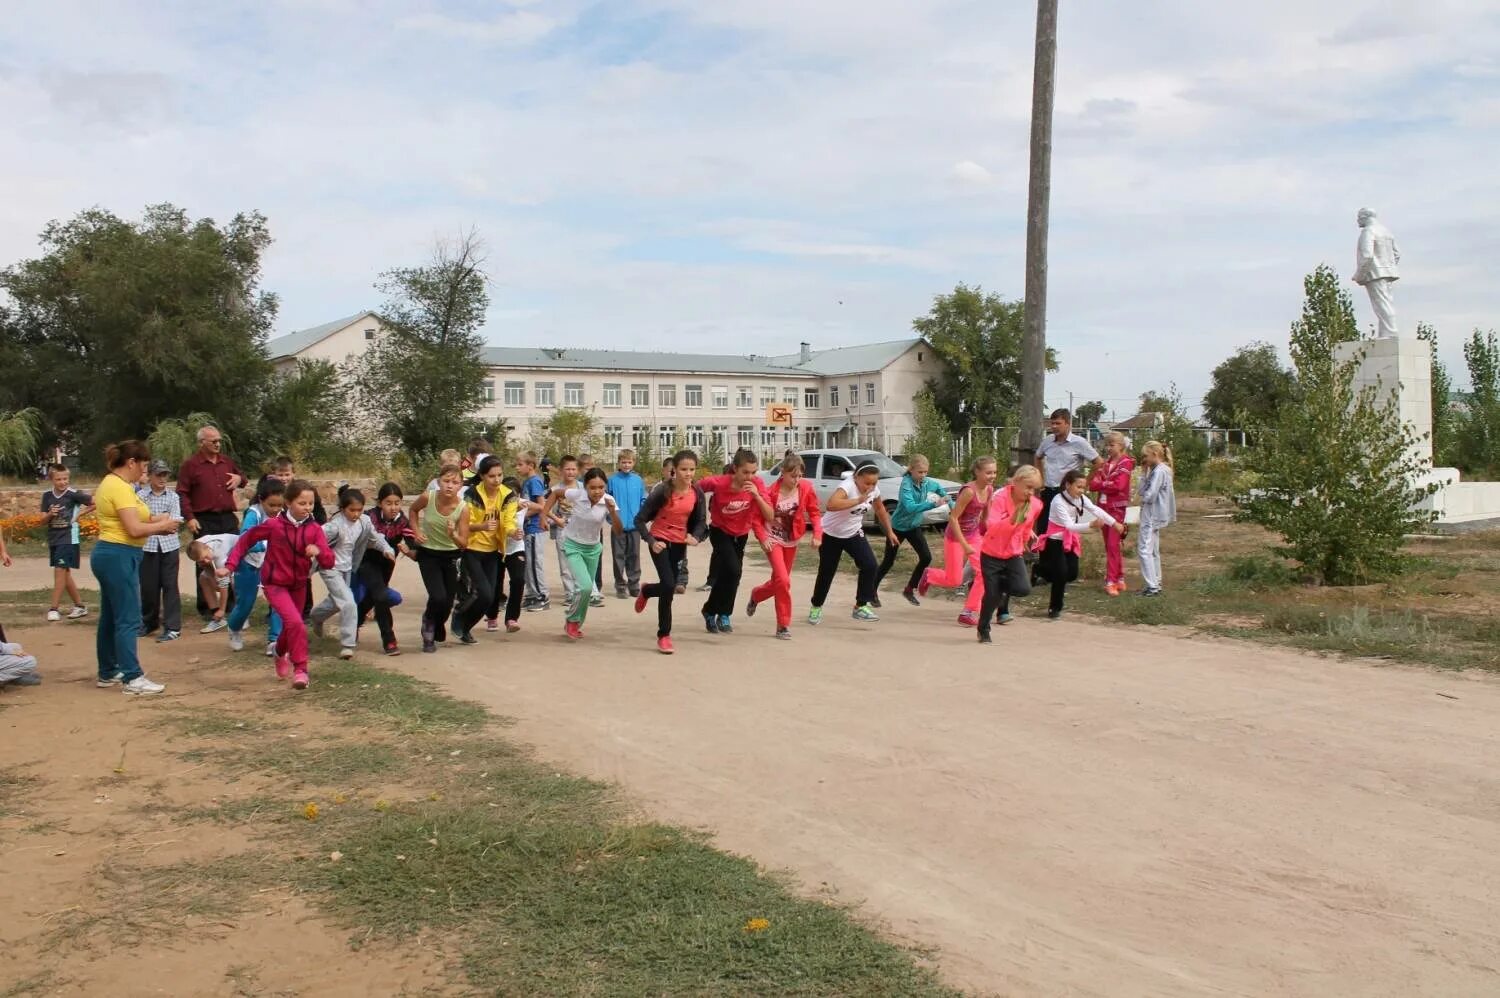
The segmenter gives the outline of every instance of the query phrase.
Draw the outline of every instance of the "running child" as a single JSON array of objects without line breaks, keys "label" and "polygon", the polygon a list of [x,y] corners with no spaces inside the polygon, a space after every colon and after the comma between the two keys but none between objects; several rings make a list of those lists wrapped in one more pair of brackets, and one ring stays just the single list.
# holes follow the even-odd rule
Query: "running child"
[{"label": "running child", "polygon": [[1034,550],[1040,554],[1037,566],[1038,576],[1051,584],[1048,618],[1055,620],[1061,616],[1066,585],[1077,580],[1082,534],[1091,529],[1098,529],[1117,538],[1124,530],[1123,520],[1117,520],[1086,496],[1088,477],[1082,470],[1072,470],[1063,475],[1061,491],[1053,499],[1045,533],[1036,540]]},{"label": "running child", "polygon": [[774,601],[776,621],[776,638],[789,640],[792,609],[790,572],[794,564],[801,539],[811,525],[813,550],[821,548],[824,534],[823,515],[813,485],[803,477],[804,461],[798,454],[789,451],[783,459],[777,481],[766,488],[768,504],[773,508],[773,517],[768,528],[771,579],[752,590],[746,609],[746,616],[753,616],[759,603],[769,599]]},{"label": "running child", "polygon": [[847,472],[827,502],[823,518],[824,539],[820,551],[819,565],[808,623],[815,626],[822,620],[822,610],[842,556],[847,551],[859,569],[853,619],[863,621],[874,621],[879,619],[872,606],[877,565],[863,528],[864,514],[872,510],[889,544],[896,544],[889,515],[882,502],[879,485],[880,471],[875,465],[863,465],[851,472]]},{"label": "running child", "polygon": [[634,471],[636,456],[632,449],[620,450],[616,460],[617,470],[608,477],[608,492],[615,499],[624,529],[622,533],[611,538],[611,548],[614,586],[616,598],[636,597],[639,593],[641,572],[640,559],[640,534],[637,524],[637,518],[646,497],[644,479]]},{"label": "running child", "polygon": [[550,536],[556,552],[563,589],[565,608],[571,614],[579,591],[579,583],[573,574],[571,566],[563,548],[563,531],[573,509],[573,502],[567,495],[578,487],[579,460],[571,455],[564,455],[558,462],[561,483],[549,486],[549,492],[545,505],[550,511],[544,519],[548,523]]},{"label": "running child", "polygon": [[507,477],[502,482],[518,500],[509,506],[511,519],[505,539],[505,582],[507,589],[505,600],[505,628],[508,633],[514,633],[520,630],[519,616],[522,611],[526,585],[527,559],[524,527],[528,517],[528,503],[519,499],[521,484],[515,477]]},{"label": "running child", "polygon": [[773,510],[764,497],[758,477],[758,459],[752,450],[741,448],[735,452],[731,473],[704,478],[698,484],[709,500],[710,526],[708,536],[713,552],[709,574],[711,589],[701,611],[708,633],[732,633],[731,617],[742,572],[743,556],[748,536],[753,533],[769,560],[770,550],[767,540],[766,523],[773,517]]},{"label": "running child", "polygon": [[[291,457],[283,455],[273,459],[266,475],[262,477],[260,485],[270,479],[275,479],[287,487],[295,478],[295,465]],[[313,495],[312,517],[314,522],[321,526],[327,522],[328,515],[315,488]],[[302,618],[305,624],[313,609],[312,588],[309,584],[305,589],[304,604],[301,611]],[[241,532],[245,529],[241,523]]]},{"label": "running child", "polygon": [[1140,594],[1151,598],[1162,594],[1162,574],[1160,556],[1160,531],[1177,520],[1174,484],[1173,460],[1171,450],[1158,441],[1151,440],[1142,447],[1142,463],[1146,471],[1141,490],[1141,510],[1138,537],[1138,554],[1144,587]]},{"label": "running child", "polygon": [[[144,543],[140,575],[142,618],[141,636],[146,636],[161,627],[158,644],[179,639],[182,625],[179,574],[181,545],[178,533],[148,535]],[[171,466],[158,458],[148,465],[148,484],[137,489],[137,494],[153,516],[165,514],[176,520],[182,520],[180,497],[174,489],[167,488]]]},{"label": "running child", "polygon": [[[675,595],[684,595],[690,582],[686,553],[678,565],[677,580],[674,590]],[[668,457],[663,463],[661,482],[670,482],[675,474],[675,457]]]},{"label": "running child", "polygon": [[80,543],[79,516],[93,510],[92,497],[87,493],[70,488],[70,472],[63,464],[53,464],[48,467],[52,488],[43,494],[40,501],[40,512],[47,517],[47,530],[49,563],[53,570],[54,584],[50,608],[45,616],[48,621],[55,622],[64,618],[60,610],[61,599],[65,591],[72,602],[67,619],[79,619],[88,613],[72,574],[80,565]]},{"label": "running child", "polygon": [[339,618],[340,659],[352,658],[357,646],[358,624],[358,603],[353,595],[351,583],[354,570],[360,565],[367,550],[372,549],[393,563],[396,556],[395,551],[364,514],[365,498],[362,490],[346,487],[340,489],[338,496],[338,513],[323,526],[326,542],[335,555],[335,565],[318,573],[328,591],[325,599],[315,607],[310,616],[311,627],[320,637],[327,620],[336,614]]},{"label": "running child", "polygon": [[[1131,477],[1135,462],[1127,452],[1125,436],[1116,430],[1104,435],[1104,460],[1095,468],[1087,487],[1098,494],[1097,504],[1108,514],[1123,525],[1131,494]],[[1124,531],[1105,531],[1103,536],[1106,556],[1106,577],[1105,590],[1111,596],[1117,596],[1126,590],[1122,551]]]},{"label": "running child", "polygon": [[909,543],[918,560],[902,592],[903,597],[914,606],[920,606],[916,591],[932,561],[923,526],[926,514],[935,508],[949,505],[950,501],[942,486],[928,477],[929,461],[925,455],[915,454],[910,458],[907,470],[901,482],[896,510],[891,517],[891,525],[897,539],[896,545],[887,543],[876,579],[877,594],[873,605],[879,609],[878,588],[897,560],[901,542]]},{"label": "running child", "polygon": [[[248,550],[233,576],[234,603],[228,619],[229,645],[236,652],[243,649],[243,631],[253,609],[260,586],[260,580],[267,544],[260,541]],[[280,516],[286,507],[285,498],[286,488],[277,478],[263,478],[254,501],[246,511],[242,520],[242,532]],[[274,658],[276,644],[282,629],[282,622],[279,614],[272,608],[268,614],[266,656]]]},{"label": "running child", "polygon": [[529,612],[547,610],[550,606],[545,577],[545,566],[542,553],[545,528],[541,513],[547,494],[547,485],[538,471],[537,456],[528,450],[517,458],[517,477],[521,480],[520,497],[526,512],[524,531],[524,549],[526,573],[526,591],[522,609]]},{"label": "running child", "polygon": [[190,542],[187,550],[189,559],[197,565],[199,570],[197,574],[201,594],[210,613],[210,617],[199,633],[204,634],[215,633],[228,627],[227,616],[230,597],[230,578],[228,574],[219,574],[218,570],[224,567],[229,553],[235,545],[239,535],[222,533],[218,534],[205,534]]},{"label": "running child", "polygon": [[324,570],[331,569],[335,562],[334,552],[329,548],[323,529],[312,519],[315,488],[306,480],[294,480],[286,489],[286,507],[280,515],[260,523],[240,535],[220,572],[225,579],[235,570],[252,547],[259,543],[267,543],[261,571],[261,585],[271,606],[281,617],[283,626],[277,642],[275,667],[278,680],[291,675],[293,689],[303,690],[309,685],[307,631],[300,614],[313,564]]},{"label": "running child", "polygon": [[415,514],[414,534],[417,544],[417,562],[428,597],[421,624],[422,652],[435,653],[437,641],[446,640],[446,629],[456,595],[459,558],[468,541],[470,519],[467,506],[459,496],[462,480],[461,469],[456,465],[446,465],[441,468],[437,479],[439,487],[419,514]]},{"label": "running child", "polygon": [[650,598],[658,599],[658,623],[657,648],[663,654],[672,654],[675,650],[671,640],[673,599],[685,591],[679,567],[685,563],[687,548],[698,544],[707,534],[707,498],[694,481],[698,461],[695,452],[682,449],[670,460],[673,472],[654,488],[637,517],[643,538],[658,576],[658,582],[643,585],[635,600],[636,613],[643,613]]},{"label": "running child", "polygon": [[[555,488],[549,497],[544,512],[550,514],[554,508],[565,502],[573,506],[572,511],[561,530],[562,550],[578,587],[578,598],[573,601],[563,632],[571,641],[583,638],[582,625],[586,618],[594,588],[595,575],[603,553],[603,529],[608,523],[616,535],[623,529],[615,501],[607,492],[607,478],[601,469],[593,468],[585,475],[581,487]],[[564,468],[569,466],[565,457]]]},{"label": "running child", "polygon": [[995,457],[983,456],[974,460],[971,470],[972,479],[960,489],[944,534],[944,567],[928,568],[917,586],[917,594],[924,597],[933,585],[955,589],[962,584],[966,565],[974,569],[974,577],[968,593],[965,607],[958,616],[958,624],[973,627],[977,619],[977,609],[983,598],[983,579],[979,567],[979,540],[984,530],[987,508],[995,492],[998,465]]},{"label": "running child", "polygon": [[[367,547],[356,571],[364,594],[358,604],[358,618],[362,621],[372,612],[378,628],[383,652],[389,656],[400,655],[391,609],[396,602],[389,587],[396,561],[383,557],[375,548]],[[415,560],[416,554],[416,541],[410,522],[402,509],[404,495],[401,486],[393,482],[386,482],[378,489],[376,506],[366,511],[373,528],[391,548]]]},{"label": "running child", "polygon": [[503,466],[498,458],[487,456],[480,461],[477,478],[473,480],[464,501],[469,508],[469,524],[468,541],[461,559],[469,585],[469,591],[462,604],[455,609],[452,628],[464,645],[477,643],[471,631],[490,611],[497,599],[503,566],[505,541],[511,529],[514,514],[507,507],[517,504],[517,499],[503,483]]},{"label": "running child", "polygon": [[1042,502],[1035,494],[1042,485],[1042,474],[1033,466],[1023,464],[1013,475],[1007,485],[997,491],[987,509],[980,552],[980,572],[984,593],[977,621],[977,639],[982,644],[992,643],[990,627],[992,618],[998,613],[998,622],[1003,625],[1010,621],[1009,602],[1012,596],[1025,596],[1031,591],[1030,576],[1024,553],[1034,537],[1035,526],[1042,513]]},{"label": "running child", "polygon": [[[604,604],[602,576],[603,560],[601,555],[601,560],[595,571],[595,583],[590,600],[592,606],[598,607]],[[585,452],[579,455],[579,475],[580,479],[596,466],[592,454]]]}]

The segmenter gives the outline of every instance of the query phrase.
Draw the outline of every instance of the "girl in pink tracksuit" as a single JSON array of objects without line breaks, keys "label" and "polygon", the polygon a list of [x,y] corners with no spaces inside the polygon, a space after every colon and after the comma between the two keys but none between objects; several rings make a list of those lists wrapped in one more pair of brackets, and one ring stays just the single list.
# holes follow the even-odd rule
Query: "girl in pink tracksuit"
[{"label": "girl in pink tracksuit", "polygon": [[[1127,451],[1124,435],[1115,430],[1104,436],[1104,461],[1096,467],[1088,486],[1089,490],[1096,492],[1098,506],[1117,522],[1124,524],[1131,493],[1131,475],[1135,463]],[[1125,591],[1126,587],[1122,553],[1123,531],[1104,531],[1104,543],[1106,558],[1106,592],[1113,597]]]},{"label": "girl in pink tracksuit", "polygon": [[1053,498],[1046,530],[1035,542],[1034,549],[1040,556],[1037,566],[1037,574],[1051,583],[1051,596],[1048,615],[1049,619],[1056,619],[1061,615],[1066,584],[1077,580],[1082,534],[1091,529],[1098,529],[1117,538],[1124,529],[1123,519],[1117,520],[1090,500],[1085,493],[1087,478],[1085,472],[1076,469],[1065,473],[1059,493]]},{"label": "girl in pink tracksuit", "polygon": [[958,615],[958,623],[965,626],[974,626],[983,596],[984,583],[979,568],[979,542],[984,530],[986,511],[993,495],[998,466],[995,458],[986,456],[975,459],[972,469],[973,479],[960,490],[944,533],[944,563],[941,568],[933,567],[927,570],[918,586],[918,594],[925,597],[930,586],[956,588],[961,584],[966,564],[974,569],[972,582],[964,610]]},{"label": "girl in pink tracksuit", "polygon": [[322,527],[313,519],[315,488],[306,480],[295,480],[286,488],[286,507],[280,515],[264,521],[239,536],[220,573],[228,576],[254,545],[265,541],[266,547],[261,570],[262,587],[271,606],[281,617],[283,628],[276,645],[276,674],[280,680],[292,675],[294,689],[303,690],[309,685],[307,631],[302,619],[302,611],[313,563],[323,570],[332,570],[335,559]]}]

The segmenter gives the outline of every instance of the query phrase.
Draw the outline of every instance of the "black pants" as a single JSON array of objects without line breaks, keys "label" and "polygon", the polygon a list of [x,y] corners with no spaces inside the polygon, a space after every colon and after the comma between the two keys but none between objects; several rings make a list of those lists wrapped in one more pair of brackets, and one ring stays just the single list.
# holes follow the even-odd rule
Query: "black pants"
[{"label": "black pants", "polygon": [[672,627],[672,604],[675,593],[675,587],[682,578],[681,566],[685,564],[686,543],[667,543],[661,552],[649,552],[659,578],[659,582],[643,584],[640,588],[641,595],[658,600],[658,638],[670,636]]},{"label": "black pants", "polygon": [[155,630],[158,626],[167,631],[180,631],[182,627],[181,605],[178,579],[181,550],[159,552],[144,552],[140,572],[141,612],[143,627],[148,631]]},{"label": "black pants", "polygon": [[525,578],[527,566],[525,550],[505,556],[504,562],[505,573],[508,578],[508,587],[505,605],[505,618],[507,622],[515,621],[520,618],[525,590]]},{"label": "black pants", "polygon": [[1049,539],[1038,561],[1037,570],[1040,577],[1051,583],[1051,592],[1049,609],[1053,611],[1062,611],[1066,585],[1077,580],[1079,572],[1079,562],[1077,554],[1065,551],[1061,539]]},{"label": "black pants", "polygon": [[1063,491],[1060,487],[1045,487],[1039,491],[1039,497],[1042,503],[1042,509],[1034,528],[1035,532],[1039,536],[1045,533],[1050,521],[1050,512],[1053,499]]},{"label": "black pants", "polygon": [[706,615],[728,615],[732,614],[741,577],[743,556],[749,534],[734,537],[717,527],[710,527],[709,538],[713,551],[712,563],[710,571],[713,586],[701,612]]},{"label": "black pants", "polygon": [[396,642],[390,601],[389,584],[396,564],[377,552],[369,551],[364,555],[356,572],[365,591],[358,605],[358,614],[361,621],[372,611],[380,633],[382,648]]},{"label": "black pants", "polygon": [[989,635],[991,619],[996,613],[1008,613],[1010,597],[1015,596],[1025,596],[1031,591],[1026,564],[1022,556],[1003,559],[980,553],[980,569],[984,584],[984,594],[978,622],[978,632],[982,635]]},{"label": "black pants", "polygon": [[428,598],[423,614],[422,625],[424,640],[430,635],[433,641],[445,640],[448,617],[452,611],[457,592],[459,551],[434,551],[424,548],[418,548],[417,563]]},{"label": "black pants", "polygon": [[[199,524],[199,530],[193,533],[194,540],[209,534],[238,534],[240,530],[238,514],[232,511],[195,511],[194,515]],[[200,587],[195,585],[196,609],[200,616],[206,619],[212,616],[212,612],[204,598]],[[227,594],[226,606],[233,606],[233,590],[232,585]],[[311,610],[311,590],[309,586],[308,593],[308,605],[304,612],[304,616]]]},{"label": "black pants", "polygon": [[[915,589],[926,570],[932,563],[932,557],[923,529],[919,526],[910,530],[896,531],[898,542],[903,541],[910,544],[912,550],[917,556],[918,562],[904,589],[909,590]],[[899,545],[893,546],[887,538],[882,560],[878,570],[875,585],[877,589],[896,561],[899,553]]]},{"label": "black pants", "polygon": [[823,607],[842,556],[846,551],[851,557],[859,570],[855,606],[862,606],[871,602],[875,593],[875,581],[878,570],[876,560],[863,531],[859,531],[851,538],[840,538],[825,533],[819,552],[819,565],[811,605],[815,607]]},{"label": "black pants", "polygon": [[469,633],[490,610],[492,604],[496,602],[503,565],[503,555],[499,552],[478,552],[466,551],[461,558],[468,583],[468,591],[456,614],[463,633]]}]

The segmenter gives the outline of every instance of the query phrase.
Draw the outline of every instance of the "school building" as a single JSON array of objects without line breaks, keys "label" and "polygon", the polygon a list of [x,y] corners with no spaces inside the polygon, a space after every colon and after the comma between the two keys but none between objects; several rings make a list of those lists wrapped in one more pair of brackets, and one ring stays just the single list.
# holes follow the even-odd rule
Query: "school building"
[{"label": "school building", "polygon": [[[482,354],[490,371],[479,416],[487,420],[505,419],[512,439],[522,440],[560,408],[584,409],[595,416],[609,453],[650,440],[657,454],[682,444],[700,450],[716,439],[726,453],[743,445],[769,459],[790,448],[855,447],[900,454],[914,429],[913,398],[929,380],[940,376],[946,367],[924,339],[914,338],[819,350],[804,342],[798,353],[775,356],[561,348],[487,347]],[[272,339],[267,345],[273,363],[283,371],[303,359],[324,359],[339,364],[357,355],[383,333],[374,312],[365,312]],[[767,425],[767,412],[772,407],[791,409],[791,427]]]}]

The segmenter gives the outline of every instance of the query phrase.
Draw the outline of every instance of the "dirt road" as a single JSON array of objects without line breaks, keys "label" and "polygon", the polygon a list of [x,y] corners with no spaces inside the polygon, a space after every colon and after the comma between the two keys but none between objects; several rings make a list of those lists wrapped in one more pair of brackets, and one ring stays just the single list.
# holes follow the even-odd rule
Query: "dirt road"
[{"label": "dirt road", "polygon": [[[793,642],[773,641],[769,606],[726,638],[704,634],[693,611],[702,597],[684,596],[675,658],[654,654],[652,621],[613,598],[590,618],[584,643],[565,644],[560,610],[527,615],[521,635],[482,635],[480,645],[389,660],[517,719],[517,734],[566,768],[619,782],[654,816],[712,830],[723,846],[797,873],[808,889],[855,901],[901,936],[934,946],[946,977],[976,991],[1016,995],[1492,995],[1500,992],[1500,935],[1494,915],[1500,892],[1500,725],[1500,685],[1494,679],[1330,661],[1263,648],[1062,620],[1021,617],[984,650],[954,624],[951,604],[888,606],[878,624],[858,624],[832,609],[848,595],[841,579],[821,628],[795,621]],[[401,612],[403,637],[414,652],[415,598]],[[411,596],[421,591],[413,569],[403,562],[397,584]],[[795,578],[802,605],[812,580]]]}]

